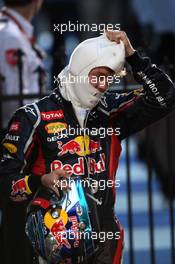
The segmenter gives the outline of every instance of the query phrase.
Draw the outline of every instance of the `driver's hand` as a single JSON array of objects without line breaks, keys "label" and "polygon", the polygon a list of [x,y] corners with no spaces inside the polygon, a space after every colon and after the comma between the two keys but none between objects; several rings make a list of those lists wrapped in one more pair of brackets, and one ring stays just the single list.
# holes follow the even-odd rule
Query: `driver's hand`
[{"label": "driver's hand", "polygon": [[125,51],[126,57],[133,55],[133,54],[135,51],[135,49],[133,48],[127,35],[124,31],[106,31],[106,35],[108,39],[117,43],[118,45],[120,42],[120,40],[122,40],[124,44],[125,48]]},{"label": "driver's hand", "polygon": [[60,190],[69,190],[71,189],[68,183],[68,179],[70,179],[70,177],[66,171],[64,170],[56,170],[46,174],[45,174],[41,177],[41,181],[42,185],[51,189],[59,196],[60,196]]}]

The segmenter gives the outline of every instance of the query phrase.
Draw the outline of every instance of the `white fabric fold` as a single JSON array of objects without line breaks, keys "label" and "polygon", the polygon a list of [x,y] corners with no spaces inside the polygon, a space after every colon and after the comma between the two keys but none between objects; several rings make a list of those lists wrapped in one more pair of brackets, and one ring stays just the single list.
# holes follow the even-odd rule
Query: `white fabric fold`
[{"label": "white fabric fold", "polygon": [[70,59],[69,65],[63,69],[59,76],[61,84],[60,91],[62,95],[66,100],[71,101],[74,108],[81,108],[89,110],[93,108],[99,101],[103,93],[100,92],[89,83],[88,75],[91,70],[97,67],[107,67],[114,71],[115,73],[119,73],[123,68],[125,60],[125,49],[122,41],[119,45],[115,42],[109,41],[105,35],[102,36],[86,40],[79,44],[73,52]]}]

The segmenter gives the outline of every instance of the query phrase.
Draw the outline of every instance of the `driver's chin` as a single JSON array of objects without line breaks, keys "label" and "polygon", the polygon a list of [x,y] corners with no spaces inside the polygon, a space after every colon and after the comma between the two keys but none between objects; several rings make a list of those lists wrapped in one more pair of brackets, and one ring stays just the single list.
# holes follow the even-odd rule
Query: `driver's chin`
[{"label": "driver's chin", "polygon": [[106,85],[99,85],[97,88],[100,93],[104,93],[108,88],[108,85],[104,84]]},{"label": "driver's chin", "polygon": [[95,98],[92,97],[87,103],[87,101],[85,102],[81,102],[82,107],[85,108],[89,109],[89,110],[93,108],[97,105],[101,98],[102,94],[101,93],[97,95],[99,96]]}]

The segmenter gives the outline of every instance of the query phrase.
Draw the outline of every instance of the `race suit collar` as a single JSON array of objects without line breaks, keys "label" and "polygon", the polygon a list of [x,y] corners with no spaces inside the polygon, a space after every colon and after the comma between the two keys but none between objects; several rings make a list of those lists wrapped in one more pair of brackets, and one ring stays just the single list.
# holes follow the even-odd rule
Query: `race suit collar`
[{"label": "race suit collar", "polygon": [[[80,125],[80,123],[74,110],[73,107],[72,103],[70,101],[66,100],[65,99],[62,95],[60,91],[60,86],[56,88],[53,93],[54,97],[53,96],[54,101],[62,107],[62,108],[68,110],[66,111],[68,114],[70,119],[70,115],[72,119],[74,124],[75,124],[75,123]],[[90,118],[92,122],[92,119],[96,119],[97,107],[98,109],[99,104],[98,104],[90,111],[89,112],[89,120]]]}]

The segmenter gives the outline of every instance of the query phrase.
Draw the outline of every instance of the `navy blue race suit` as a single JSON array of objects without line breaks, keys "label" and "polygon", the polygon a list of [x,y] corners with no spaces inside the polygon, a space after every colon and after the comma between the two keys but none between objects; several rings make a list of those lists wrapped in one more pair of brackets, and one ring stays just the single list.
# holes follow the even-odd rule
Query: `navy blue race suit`
[{"label": "navy blue race suit", "polygon": [[[109,179],[114,180],[121,150],[120,141],[134,133],[144,128],[165,116],[173,110],[175,105],[175,91],[173,83],[165,73],[150,62],[149,58],[141,58],[136,51],[133,55],[127,58],[128,63],[131,65],[134,77],[139,84],[143,85],[143,89],[140,89],[125,93],[107,92],[96,107],[88,113],[85,122],[85,127],[94,132],[89,135],[82,135],[78,130],[80,127],[74,113],[71,103],[63,99],[58,88],[51,95],[44,98],[33,104],[27,105],[17,110],[9,124],[7,135],[2,143],[3,149],[3,158],[0,164],[0,172],[2,192],[14,202],[24,201],[33,195],[41,184],[40,176],[56,169],[66,169],[70,176],[79,176],[83,178],[89,177],[98,181],[101,179],[108,181]],[[104,190],[97,189],[93,196],[94,199],[87,197],[92,225],[96,231],[111,231],[113,232],[120,231],[120,239],[106,240],[105,244],[101,245],[101,248],[90,263],[111,263],[119,264],[122,258],[123,238],[123,230],[118,221],[114,216],[114,211],[115,193],[114,188],[110,186]],[[70,128],[74,128],[77,132],[65,133]],[[108,135],[102,136],[102,131],[108,131]]]}]

